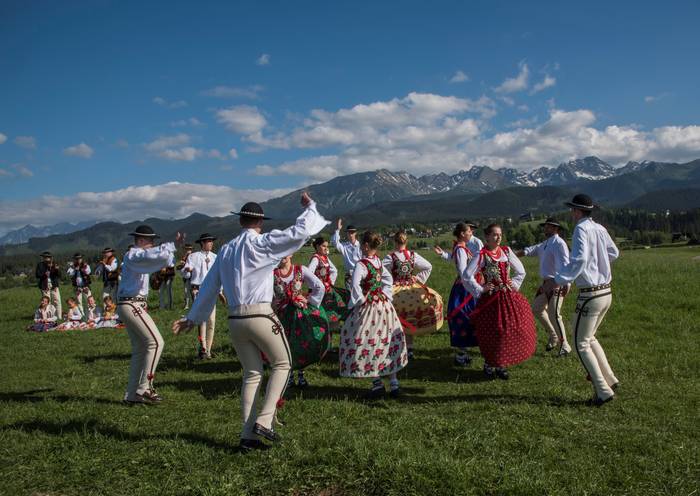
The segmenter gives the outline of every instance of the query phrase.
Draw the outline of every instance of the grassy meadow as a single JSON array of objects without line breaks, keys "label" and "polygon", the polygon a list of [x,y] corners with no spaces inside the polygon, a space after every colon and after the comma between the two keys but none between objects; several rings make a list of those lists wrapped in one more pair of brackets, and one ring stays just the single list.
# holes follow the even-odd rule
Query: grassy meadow
[{"label": "grassy meadow", "polygon": [[[697,495],[700,478],[699,426],[700,368],[700,249],[678,248],[624,252],[614,267],[614,301],[598,336],[622,385],[616,400],[598,409],[583,405],[592,393],[575,353],[561,360],[543,351],[547,339],[541,328],[536,356],[511,370],[510,381],[485,381],[479,355],[468,369],[454,369],[447,330],[416,341],[416,358],[400,374],[404,396],[396,400],[362,401],[368,381],[338,378],[333,355],[307,371],[310,388],[289,390],[281,414],[283,443],[268,451],[242,455],[236,450],[240,426],[239,394],[242,372],[228,339],[226,312],[221,306],[217,314],[216,359],[196,361],[196,334],[174,337],[168,327],[182,312],[181,280],[177,277],[174,290],[177,311],[157,310],[157,294],[151,294],[152,313],[167,343],[155,382],[165,401],[159,406],[131,409],[120,404],[126,384],[130,345],[125,330],[70,331],[39,334],[24,332],[38,301],[38,290],[22,288],[0,291],[0,334],[2,338],[0,369],[0,495],[268,495],[275,494],[354,495],[469,494],[480,495]],[[453,266],[424,251],[435,266],[429,284],[446,297],[454,278]],[[524,292],[531,299],[538,284],[536,260],[527,258]],[[568,326],[575,298],[566,299],[564,314]]]}]

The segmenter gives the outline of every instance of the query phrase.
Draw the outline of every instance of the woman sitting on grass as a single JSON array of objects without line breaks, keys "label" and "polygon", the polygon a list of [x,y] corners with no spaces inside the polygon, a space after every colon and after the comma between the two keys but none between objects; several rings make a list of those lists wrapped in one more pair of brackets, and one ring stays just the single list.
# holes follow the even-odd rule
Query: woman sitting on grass
[{"label": "woman sitting on grass", "polygon": [[45,332],[55,328],[57,324],[57,315],[56,308],[51,304],[48,296],[43,296],[34,316],[34,323],[26,328],[28,331]]},{"label": "woman sitting on grass", "polygon": [[116,307],[111,296],[108,295],[104,297],[103,302],[102,319],[97,327],[102,328],[123,328],[124,326],[119,320],[116,311]]},{"label": "woman sitting on grass", "polygon": [[59,325],[56,329],[59,330],[82,329],[87,328],[87,324],[83,321],[83,314],[76,299],[71,297],[66,300],[68,311],[66,315],[66,321]]}]

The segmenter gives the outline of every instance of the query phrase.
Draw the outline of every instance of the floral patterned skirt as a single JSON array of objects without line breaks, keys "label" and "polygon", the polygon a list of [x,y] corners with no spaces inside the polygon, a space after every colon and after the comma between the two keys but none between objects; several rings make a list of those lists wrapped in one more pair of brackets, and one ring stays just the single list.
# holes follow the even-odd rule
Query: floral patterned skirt
[{"label": "floral patterned skirt", "polygon": [[36,322],[27,327],[27,331],[42,332],[47,332],[55,329],[57,325],[55,322],[51,323],[46,323]]},{"label": "floral patterned skirt", "polygon": [[516,291],[499,291],[489,296],[482,296],[476,308],[470,315],[482,354],[489,365],[497,367],[505,367],[518,364],[528,359],[535,352],[536,344],[536,330],[534,318],[528,301],[522,294]]},{"label": "floral patterned skirt", "polygon": [[350,298],[350,294],[345,288],[331,287],[325,294],[321,305],[325,310],[327,314],[331,329],[339,329],[341,321],[344,321],[349,313],[348,304]]},{"label": "floral patterned skirt", "polygon": [[383,300],[379,300],[355,306],[345,322],[340,335],[339,361],[340,373],[341,377],[372,378],[393,374],[404,368],[408,361],[406,347],[405,336],[397,314],[391,302]]},{"label": "floral patterned skirt", "polygon": [[457,278],[451,290],[448,303],[447,318],[450,334],[450,343],[452,347],[460,348],[473,347],[478,345],[475,333],[469,315],[476,307],[476,301],[466,289],[462,283],[460,278]]},{"label": "floral patterned skirt", "polygon": [[393,285],[393,304],[405,333],[414,336],[420,336],[438,331],[443,326],[443,304],[442,297],[434,290],[416,282],[411,285]]},{"label": "floral patterned skirt", "polygon": [[296,370],[305,368],[309,365],[320,362],[330,347],[329,321],[325,310],[321,307],[299,308],[289,303],[278,314],[288,340],[292,357],[292,368]]}]

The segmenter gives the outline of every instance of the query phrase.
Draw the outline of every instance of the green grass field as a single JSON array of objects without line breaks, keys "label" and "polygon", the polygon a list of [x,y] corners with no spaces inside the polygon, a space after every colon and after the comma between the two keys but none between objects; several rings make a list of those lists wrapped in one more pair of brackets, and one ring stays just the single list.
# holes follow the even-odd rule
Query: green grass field
[{"label": "green grass field", "polygon": [[[38,290],[20,289],[0,291],[2,347],[0,366],[0,494],[15,495],[180,495],[299,494],[334,495],[368,494],[581,495],[696,495],[699,486],[700,296],[700,248],[625,251],[614,267],[614,302],[598,336],[622,385],[616,400],[597,410],[583,404],[592,394],[576,355],[560,360],[544,352],[545,336],[541,329],[537,354],[527,362],[511,369],[510,381],[484,381],[479,356],[467,370],[454,369],[446,326],[440,333],[416,341],[416,358],[400,375],[405,394],[401,399],[367,403],[360,399],[369,383],[338,378],[333,360],[308,369],[309,388],[302,392],[291,390],[282,412],[284,443],[271,450],[244,455],[237,452],[241,370],[227,336],[226,310],[219,308],[215,360],[195,361],[195,335],[173,337],[168,328],[181,311],[152,311],[167,342],[156,380],[165,403],[151,408],[127,408],[120,403],[126,384],[130,345],[124,330],[74,331],[39,335],[25,332],[38,298]],[[429,283],[446,297],[454,277],[453,267],[429,254],[435,268]],[[531,298],[538,283],[536,262],[529,258],[524,292]],[[568,297],[564,311],[568,323],[575,298]],[[175,292],[177,304],[183,302],[178,279]]]}]

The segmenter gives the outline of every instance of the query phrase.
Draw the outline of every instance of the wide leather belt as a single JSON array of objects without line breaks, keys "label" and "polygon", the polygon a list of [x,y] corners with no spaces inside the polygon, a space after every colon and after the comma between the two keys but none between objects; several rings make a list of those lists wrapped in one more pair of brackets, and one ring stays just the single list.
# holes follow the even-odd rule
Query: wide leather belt
[{"label": "wide leather belt", "polygon": [[141,302],[146,302],[146,298],[141,296],[137,296],[133,297],[120,297],[118,298],[118,302],[128,302],[132,301]]},{"label": "wide leather belt", "polygon": [[580,288],[579,291],[581,293],[588,293],[602,290],[611,288],[611,283],[606,283],[608,284],[603,284],[601,285],[588,287],[584,288]]}]

